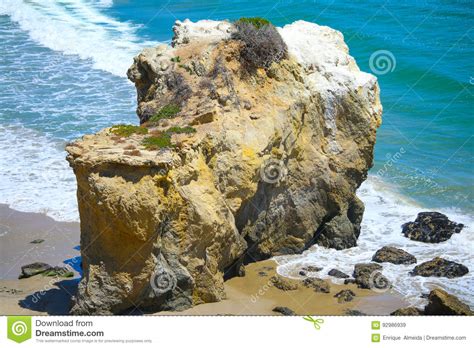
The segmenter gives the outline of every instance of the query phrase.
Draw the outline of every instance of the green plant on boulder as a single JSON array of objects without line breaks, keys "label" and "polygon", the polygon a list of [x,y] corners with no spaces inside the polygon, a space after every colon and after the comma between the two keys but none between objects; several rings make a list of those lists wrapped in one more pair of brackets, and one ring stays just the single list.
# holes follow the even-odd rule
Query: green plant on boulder
[{"label": "green plant on boulder", "polygon": [[115,125],[111,127],[111,132],[116,135],[118,136],[127,137],[131,136],[133,134],[146,134],[148,133],[148,129],[144,127],[136,126],[132,125],[118,124],[120,125]]},{"label": "green plant on boulder", "polygon": [[264,18],[260,17],[243,17],[236,21],[236,24],[243,23],[251,24],[252,25],[257,29],[259,29],[266,25],[271,25],[271,22],[268,20]]},{"label": "green plant on boulder", "polygon": [[175,56],[177,57],[172,57],[170,60],[173,62],[177,63],[181,62],[180,56]]},{"label": "green plant on boulder", "polygon": [[168,133],[179,134],[188,134],[195,133],[196,131],[196,129],[190,126],[182,127],[176,126],[172,126],[174,127],[170,127],[166,132]]},{"label": "green plant on boulder", "polygon": [[175,117],[181,110],[179,106],[175,104],[168,104],[163,107],[154,115],[148,120],[152,122],[157,122],[162,119],[167,119]]},{"label": "green plant on boulder", "polygon": [[145,138],[142,142],[142,145],[148,150],[157,150],[162,148],[171,147],[171,136],[169,133],[165,132],[157,136],[153,136]]}]

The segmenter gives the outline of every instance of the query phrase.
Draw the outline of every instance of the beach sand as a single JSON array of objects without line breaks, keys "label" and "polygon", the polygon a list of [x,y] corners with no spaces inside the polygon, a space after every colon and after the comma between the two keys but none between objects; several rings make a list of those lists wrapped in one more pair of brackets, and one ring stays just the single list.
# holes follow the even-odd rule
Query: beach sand
[{"label": "beach sand", "polygon": [[[16,212],[4,205],[0,205],[0,256],[1,260],[0,273],[0,315],[63,315],[68,314],[71,298],[75,292],[79,278],[78,272],[73,280],[39,275],[25,279],[17,279],[22,265],[37,261],[45,262],[54,265],[62,265],[63,261],[79,255],[79,251],[74,249],[79,243],[79,224],[58,222],[42,214]],[[232,278],[225,282],[226,299],[221,302],[202,304],[181,312],[161,312],[157,315],[282,315],[271,311],[277,306],[288,307],[298,315],[346,315],[359,311],[366,314],[386,315],[395,310],[408,305],[399,294],[389,291],[381,294],[365,289],[358,289],[354,284],[344,285],[333,284],[330,279],[330,293],[318,293],[301,285],[297,290],[285,291],[276,288],[271,281],[271,277],[275,275],[276,264],[272,259],[247,265],[245,276]],[[356,295],[351,302],[339,303],[334,295],[342,289],[351,289]],[[46,240],[40,244],[30,244],[32,240],[40,238]],[[133,311],[135,315],[141,311]]]}]

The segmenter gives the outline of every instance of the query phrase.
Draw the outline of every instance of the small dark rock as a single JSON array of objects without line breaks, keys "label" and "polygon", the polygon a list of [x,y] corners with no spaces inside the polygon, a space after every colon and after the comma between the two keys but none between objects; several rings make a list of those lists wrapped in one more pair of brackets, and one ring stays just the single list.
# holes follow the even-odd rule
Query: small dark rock
[{"label": "small dark rock", "polygon": [[416,257],[409,253],[401,249],[393,247],[385,246],[380,249],[373,255],[372,260],[373,261],[381,263],[383,262],[387,262],[395,264],[412,264],[417,262]]},{"label": "small dark rock", "polygon": [[33,276],[39,274],[43,273],[52,269],[52,268],[53,267],[48,264],[40,262],[34,262],[36,263],[29,264],[21,267],[21,274],[19,275],[19,279],[28,278]]},{"label": "small dark rock", "polygon": [[337,269],[331,269],[328,273],[328,275],[338,278],[349,278],[349,275],[348,275],[341,271]]},{"label": "small dark rock", "polygon": [[269,275],[267,273],[263,271],[259,271],[258,274],[259,276],[263,277]]},{"label": "small dark rock", "polygon": [[438,257],[423,263],[415,267],[409,274],[413,276],[419,275],[417,276],[430,277],[430,276],[439,277],[454,278],[463,276],[469,272],[469,269],[465,266],[461,264]]},{"label": "small dark rock", "polygon": [[454,233],[459,233],[463,229],[464,225],[449,220],[446,215],[436,212],[420,212],[414,222],[409,222],[402,225],[402,232],[404,235],[412,240],[429,243],[437,243],[445,241],[451,238]]},{"label": "small dark rock", "polygon": [[322,270],[322,268],[320,267],[309,265],[311,266],[306,266],[302,268],[302,271],[307,272],[318,272]]},{"label": "small dark rock", "polygon": [[74,273],[68,269],[69,268],[63,267],[55,266],[46,271],[42,273],[42,275],[52,277],[60,277],[69,278],[74,276]]},{"label": "small dark rock", "polygon": [[436,289],[431,291],[428,297],[429,303],[425,307],[424,313],[427,315],[474,315],[474,313],[469,306],[460,301],[456,296],[451,295],[445,291],[440,289]]},{"label": "small dark rock", "polygon": [[246,273],[245,266],[246,265],[242,264],[238,267],[237,274],[240,277],[244,277]]},{"label": "small dark rock", "polygon": [[303,285],[306,287],[314,289],[315,292],[329,293],[330,291],[330,286],[328,282],[319,278],[307,278],[303,280]]},{"label": "small dark rock", "polygon": [[353,300],[353,299],[356,295],[352,290],[348,289],[344,289],[337,293],[334,297],[338,298],[338,302],[340,303],[349,302]]},{"label": "small dark rock", "polygon": [[43,240],[45,239],[36,239],[30,242],[32,244],[39,244],[45,241]]},{"label": "small dark rock", "polygon": [[415,307],[408,307],[406,308],[402,308],[398,309],[390,314],[390,315],[395,316],[416,316],[424,314],[422,310]]},{"label": "small dark rock", "polygon": [[287,307],[279,306],[276,307],[272,309],[274,310],[271,311],[279,313],[285,316],[291,316],[295,315],[295,312]]},{"label": "small dark rock", "polygon": [[345,279],[344,282],[345,285],[350,284],[356,284],[356,280],[352,278],[348,279]]},{"label": "small dark rock", "polygon": [[367,314],[362,312],[358,310],[349,309],[345,311],[345,314],[349,316],[366,316]]}]

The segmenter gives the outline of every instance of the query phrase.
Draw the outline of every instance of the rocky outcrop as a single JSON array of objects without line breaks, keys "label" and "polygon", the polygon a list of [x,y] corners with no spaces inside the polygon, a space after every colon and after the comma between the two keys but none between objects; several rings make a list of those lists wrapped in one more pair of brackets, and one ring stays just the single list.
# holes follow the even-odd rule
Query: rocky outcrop
[{"label": "rocky outcrop", "polygon": [[372,261],[381,263],[383,262],[387,262],[395,264],[412,264],[417,262],[416,257],[409,253],[401,249],[393,247],[385,246],[377,251],[372,257]]},{"label": "rocky outcrop", "polygon": [[431,243],[437,243],[445,241],[451,238],[454,233],[460,233],[464,226],[463,224],[459,224],[448,219],[446,215],[436,212],[420,212],[415,221],[406,223],[402,227],[402,232],[404,236],[416,241]]},{"label": "rocky outcrop", "polygon": [[381,108],[377,83],[374,77],[359,70],[340,33],[327,27],[299,21],[278,30],[287,46],[288,56],[272,62],[270,66],[257,69],[253,75],[243,74],[239,59],[241,42],[231,38],[234,27],[231,23],[208,21],[195,23],[177,22],[172,47],[163,45],[145,50],[136,57],[128,75],[137,88],[138,102],[137,111],[142,127],[110,128],[67,145],[68,160],[76,175],[78,186],[77,192],[81,222],[81,248],[84,272],[71,312],[77,314],[103,314],[118,313],[135,306],[148,311],[180,310],[199,303],[218,301],[225,298],[223,279],[237,273],[241,264],[277,255],[300,252],[315,243],[339,249],[356,245],[364,206],[355,194],[372,164],[376,130],[381,121]]},{"label": "rocky outcrop", "polygon": [[465,266],[461,264],[438,257],[433,259],[416,266],[410,273],[412,276],[416,276],[431,277],[429,276],[440,277],[453,278],[460,277],[468,273],[469,269]]},{"label": "rocky outcrop", "polygon": [[449,294],[445,291],[441,289],[436,289],[431,291],[428,297],[429,302],[425,307],[424,314],[429,315],[474,315],[469,306],[460,301],[457,297]]}]

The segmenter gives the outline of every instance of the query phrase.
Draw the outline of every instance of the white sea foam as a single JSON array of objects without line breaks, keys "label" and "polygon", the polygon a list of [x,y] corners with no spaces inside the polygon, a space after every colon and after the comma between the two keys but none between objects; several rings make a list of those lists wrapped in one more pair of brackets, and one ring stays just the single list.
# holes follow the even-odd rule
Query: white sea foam
[{"label": "white sea foam", "polygon": [[98,8],[111,5],[113,1],[102,1],[64,0],[60,2],[49,0],[34,1],[8,0],[1,0],[0,5],[0,15],[4,14],[10,16],[11,20],[18,23],[23,31],[28,32],[32,40],[55,51],[77,55],[84,59],[92,59],[94,68],[103,70],[119,76],[125,76],[127,69],[131,65],[133,56],[137,54],[143,47],[157,44],[153,42],[147,42],[137,36],[137,31],[140,27],[127,22],[120,22],[101,13]]},{"label": "white sea foam", "polygon": [[37,132],[18,126],[0,126],[0,184],[1,202],[9,204],[11,208],[23,211],[44,213],[58,220],[69,221],[78,221],[75,177],[65,158],[64,143],[53,140]]},{"label": "white sea foam", "polygon": [[429,277],[412,277],[407,274],[413,269],[414,265],[395,265],[388,263],[383,263],[383,273],[393,284],[394,290],[405,296],[407,301],[414,305],[423,305],[426,300],[420,298],[420,294],[429,292],[433,288],[440,287],[458,296],[474,307],[474,300],[472,296],[474,288],[474,261],[472,255],[474,236],[473,231],[474,219],[453,209],[437,210],[447,215],[452,220],[466,225],[461,233],[453,235],[450,240],[436,244],[431,244],[412,241],[401,234],[401,224],[415,219],[418,212],[430,210],[403,197],[375,176],[369,176],[368,180],[364,182],[358,192],[358,196],[364,201],[366,207],[362,224],[362,228],[357,247],[339,251],[315,245],[301,255],[280,256],[275,258],[279,265],[277,269],[279,274],[294,278],[301,277],[297,274],[303,265],[316,265],[323,268],[316,276],[323,278],[329,278],[336,283],[342,282],[326,275],[330,269],[336,268],[348,274],[352,274],[354,264],[364,262],[370,262],[373,255],[377,250],[386,245],[398,247],[416,256],[419,263],[427,261],[436,256],[440,256],[464,264],[472,271],[460,278],[453,279]]}]

